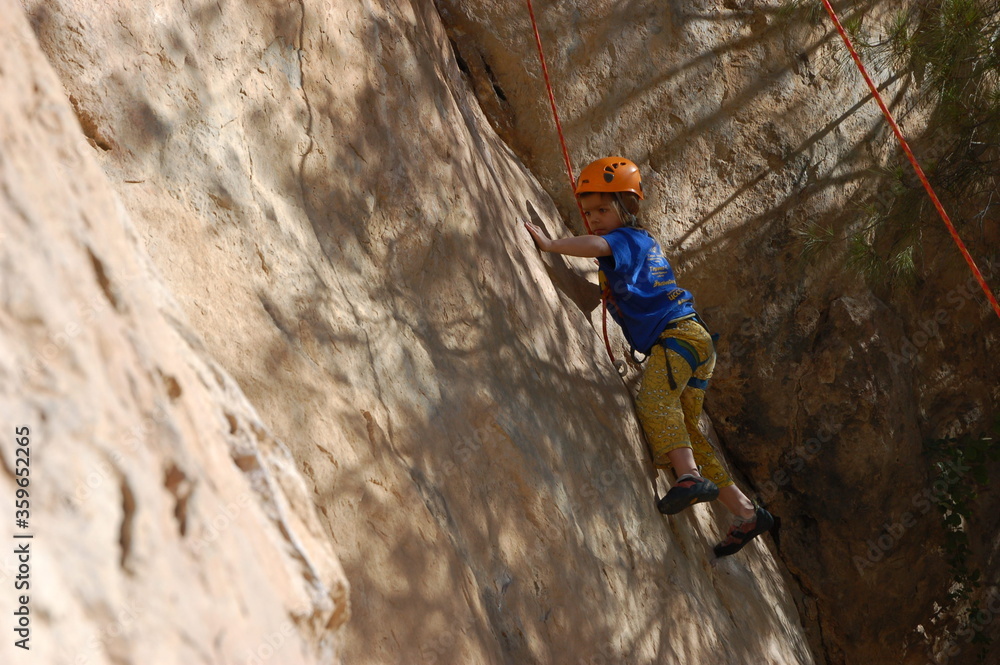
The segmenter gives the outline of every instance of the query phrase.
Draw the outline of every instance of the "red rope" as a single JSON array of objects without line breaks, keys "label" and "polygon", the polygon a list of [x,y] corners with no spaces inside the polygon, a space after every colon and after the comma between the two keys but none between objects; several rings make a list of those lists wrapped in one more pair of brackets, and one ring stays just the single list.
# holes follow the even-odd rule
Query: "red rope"
[{"label": "red rope", "polygon": [[[531,0],[526,0],[528,10],[533,30],[545,84],[554,120],[560,143],[570,185],[580,214],[588,234],[593,233],[582,208],[582,204],[576,194],[576,184],[571,161],[561,124],[549,75],[539,32]],[[607,332],[607,307],[605,295],[602,292],[602,327],[605,346],[610,359],[614,362],[614,357]]]},{"label": "red rope", "polygon": [[560,143],[569,181],[582,219],[588,234],[592,232],[579,200],[575,195],[576,187],[575,179],[570,157],[561,124],[552,88],[539,32],[531,0],[526,0],[541,65],[543,75],[554,120]]},{"label": "red rope", "polygon": [[869,74],[829,0],[822,0],[825,7],[856,64],[883,113],[891,126],[905,153],[945,224],[949,233],[962,254],[996,314],[1000,318],[1000,305],[990,289],[976,263],[958,234],[950,218],[909,146],[898,125]]}]

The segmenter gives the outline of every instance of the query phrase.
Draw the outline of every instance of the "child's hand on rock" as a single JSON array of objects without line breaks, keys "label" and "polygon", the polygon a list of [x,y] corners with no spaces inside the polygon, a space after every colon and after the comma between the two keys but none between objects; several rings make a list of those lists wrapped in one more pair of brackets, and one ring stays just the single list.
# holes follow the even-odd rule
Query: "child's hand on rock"
[{"label": "child's hand on rock", "polygon": [[533,239],[537,247],[542,251],[549,252],[552,243],[552,240],[543,235],[541,228],[527,221],[524,222],[525,227]]}]

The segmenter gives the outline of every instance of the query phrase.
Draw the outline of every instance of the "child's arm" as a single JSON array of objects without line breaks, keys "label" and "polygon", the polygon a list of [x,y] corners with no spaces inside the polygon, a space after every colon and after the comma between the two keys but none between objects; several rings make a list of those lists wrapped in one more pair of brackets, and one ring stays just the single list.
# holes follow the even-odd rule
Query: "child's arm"
[{"label": "child's arm", "polygon": [[553,240],[544,236],[538,226],[525,221],[524,225],[541,251],[550,252],[579,257],[593,257],[610,256],[612,252],[609,244],[604,238],[593,235],[567,237]]}]

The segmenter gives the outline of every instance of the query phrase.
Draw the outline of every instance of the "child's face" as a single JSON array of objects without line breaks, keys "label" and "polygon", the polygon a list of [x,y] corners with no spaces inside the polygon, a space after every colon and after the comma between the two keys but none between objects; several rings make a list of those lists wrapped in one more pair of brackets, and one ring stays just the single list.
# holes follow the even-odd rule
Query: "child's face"
[{"label": "child's face", "polygon": [[613,203],[612,195],[605,193],[588,193],[580,196],[580,202],[584,213],[594,235],[604,235],[625,225]]}]

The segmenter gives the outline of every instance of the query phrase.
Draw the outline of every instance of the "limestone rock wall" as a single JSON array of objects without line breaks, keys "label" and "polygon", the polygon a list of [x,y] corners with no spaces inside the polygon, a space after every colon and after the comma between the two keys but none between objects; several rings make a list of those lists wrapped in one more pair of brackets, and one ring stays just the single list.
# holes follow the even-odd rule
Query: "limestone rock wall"
[{"label": "limestone rock wall", "polygon": [[[713,567],[706,557],[727,519],[720,508],[701,507],[668,521],[655,512],[645,453],[628,392],[601,348],[592,263],[538,256],[518,222],[530,217],[560,235],[576,224],[522,1],[391,0],[236,3],[166,0],[140,5],[5,0],[0,70],[2,251],[0,377],[3,423],[32,425],[37,468],[60,481],[38,481],[39,541],[38,662],[207,662],[494,663],[617,662],[922,663],[949,650],[936,608],[948,590],[939,520],[922,512],[900,532],[896,527],[931,480],[920,458],[921,438],[976,427],[997,405],[995,333],[944,239],[927,258],[939,278],[913,298],[884,298],[846,275],[840,255],[804,262],[795,231],[812,222],[842,231],[860,197],[878,186],[870,170],[893,156],[880,118],[816,10],[775,0],[723,0],[535,3],[574,160],[621,152],[641,163],[648,191],[647,218],[723,341],[708,408],[742,481],[783,518],[783,529]],[[921,116],[905,80],[880,71],[880,81],[920,142]],[[864,0],[837,5],[875,26],[895,4]],[[969,242],[995,283],[1000,264],[985,234]],[[996,578],[996,544],[986,534],[975,544],[989,581]],[[997,499],[985,496],[974,531],[991,533]],[[13,443],[3,439],[4,483],[13,492]],[[975,651],[963,644],[949,662],[971,662]]]},{"label": "limestone rock wall", "polygon": [[[123,290],[125,274],[96,243],[118,241],[126,261],[148,260],[150,277],[115,315],[94,322],[95,335],[119,329],[102,353],[128,353],[148,329],[171,340],[184,360],[166,366],[168,354],[154,345],[136,375],[97,391],[68,364],[51,372],[69,412],[132,408],[129,424],[162,403],[179,414],[143,445],[186,452],[176,463],[127,456],[87,510],[125,512],[99,535],[54,497],[51,509],[67,548],[84,541],[87,560],[111,570],[119,591],[61,584],[51,589],[50,634],[86,637],[122,608],[128,593],[156,604],[157,629],[100,647],[116,662],[252,662],[251,650],[293,618],[288,639],[270,662],[328,662],[325,648],[334,644],[348,663],[814,663],[785,575],[764,538],[739,557],[711,566],[707,557],[728,519],[719,508],[700,507],[669,521],[655,511],[644,450],[628,391],[611,365],[589,320],[597,301],[591,264],[538,256],[518,220],[537,217],[552,233],[564,232],[556,204],[489,125],[460,67],[434,3],[390,0],[240,3],[167,0],[147,5],[24,0],[35,37],[21,39],[23,57],[42,70],[35,39],[58,74],[66,97],[51,83],[51,97],[61,110],[61,140],[80,153],[81,173],[25,153],[13,174],[44,173],[67,201],[99,190],[107,202],[66,227],[59,197],[48,197],[35,225],[67,243],[33,253],[61,267],[45,274],[63,288]],[[230,487],[256,486],[256,458],[253,445],[293,508],[280,513],[259,494],[211,549],[219,574],[183,552],[189,537],[240,494]],[[63,436],[99,460],[125,454],[110,421],[103,439],[87,428]],[[68,555],[51,557],[52,580],[89,567]],[[3,314],[19,335],[35,318],[7,301]],[[51,388],[12,379],[7,395],[46,395]],[[86,464],[51,492],[73,492],[92,467]],[[72,346],[78,363],[100,364],[101,350]],[[75,420],[62,411],[41,422],[68,429]],[[77,459],[54,448],[40,468]],[[344,600],[338,558],[350,585],[350,621]],[[13,138],[37,129],[24,118],[10,128]],[[90,237],[103,270],[81,248]],[[161,572],[156,592],[147,590],[152,568]],[[296,493],[301,473],[309,492]],[[56,612],[57,597],[73,609]]]},{"label": "limestone rock wall", "polygon": [[[131,216],[97,161],[63,88],[43,54],[20,5],[10,0],[0,3],[0,262],[0,420],[2,424],[0,482],[5,509],[0,601],[6,625],[0,655],[4,663],[251,663],[282,653],[280,663],[338,663],[339,628],[349,617],[348,585],[310,491],[287,448],[249,402],[230,373],[215,360],[146,253]],[[16,636],[10,628],[22,595],[27,597],[31,633]],[[15,489],[27,489],[27,528],[14,528]],[[14,554],[16,545],[29,545],[29,560]],[[27,446],[19,445],[14,431],[27,436]],[[14,532],[34,538],[14,541]]]},{"label": "limestone rock wall", "polygon": [[[800,232],[815,224],[839,238],[858,220],[865,197],[888,186],[877,174],[899,158],[891,134],[818,2],[791,3],[774,0],[610,1],[534,3],[556,94],[575,167],[607,154],[624,154],[638,162],[644,173],[646,224],[660,239],[710,325],[722,335],[719,364],[706,407],[747,484],[783,519],[779,551],[804,594],[800,605],[815,651],[830,663],[927,663],[947,640],[950,574],[943,559],[941,518],[925,498],[935,480],[921,452],[923,438],[983,432],[1000,403],[997,323],[941,225],[925,228],[919,284],[903,293],[870,289],[847,270],[843,250],[804,258]],[[518,0],[439,1],[453,46],[490,121],[555,198],[570,223],[579,230],[541,75],[525,3]],[[924,132],[928,110],[911,77],[877,65],[872,71],[920,155],[933,165],[933,137]],[[995,493],[985,493],[969,531],[985,581],[984,597],[996,589]],[[885,20],[908,3],[865,0],[834,3],[844,18],[876,41],[885,37]],[[1000,280],[995,221],[964,225],[965,240],[995,288]],[[950,662],[976,662],[977,651],[965,638],[947,657]],[[984,615],[990,635],[1000,628],[992,611]]]}]

